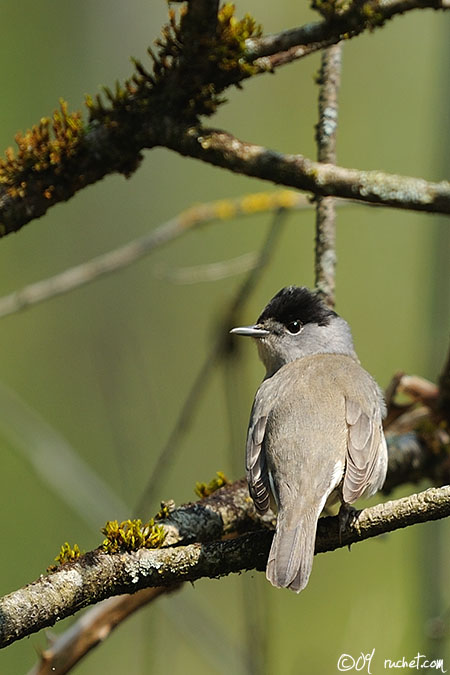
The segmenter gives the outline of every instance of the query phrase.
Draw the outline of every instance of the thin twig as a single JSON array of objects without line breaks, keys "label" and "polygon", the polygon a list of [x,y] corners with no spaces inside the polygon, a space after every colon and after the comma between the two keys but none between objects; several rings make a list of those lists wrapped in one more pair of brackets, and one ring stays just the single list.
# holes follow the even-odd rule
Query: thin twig
[{"label": "thin twig", "polygon": [[268,34],[258,38],[250,38],[246,40],[246,46],[250,59],[269,57],[273,55],[281,55],[297,48],[305,48],[305,53],[299,54],[298,58],[338,42],[345,36],[346,39],[357,36],[364,30],[378,28],[384,25],[385,21],[411,10],[428,8],[446,10],[450,9],[450,0],[383,0],[372,4],[371,8],[374,14],[378,13],[378,19],[377,26],[370,22],[370,17],[365,13],[362,3],[354,3],[355,12],[349,6],[349,11],[337,20],[331,21],[326,20],[311,22],[300,27],[284,30],[275,34]]},{"label": "thin twig", "polygon": [[217,362],[229,349],[229,338],[228,331],[231,326],[232,319],[249,296],[274,250],[274,245],[279,235],[281,220],[286,211],[281,208],[274,219],[258,256],[258,261],[238,289],[228,308],[225,310],[218,335],[206,357],[186,397],[179,414],[166,443],[159,454],[147,484],[134,511],[141,516],[145,514],[154,495],[156,487],[160,485],[179,446],[181,438],[189,424],[196,408]]},{"label": "thin twig", "polygon": [[[342,53],[342,44],[338,43],[325,50],[322,55],[320,75],[319,110],[319,120],[316,130],[316,139],[318,147],[318,162],[336,164],[336,144],[338,113],[338,96],[340,84]],[[336,233],[336,219],[335,200],[331,197],[317,197],[316,220],[315,275],[315,283],[316,287],[328,306],[332,308],[335,306]]]},{"label": "thin twig", "polygon": [[169,269],[161,265],[154,270],[154,274],[157,278],[168,281],[175,284],[186,285],[217,281],[249,271],[254,268],[257,260],[257,253],[252,251],[230,259],[199,265]]},{"label": "thin twig", "polygon": [[275,211],[280,208],[293,209],[311,208],[311,204],[307,197],[288,190],[281,190],[271,193],[267,192],[249,194],[237,199],[215,201],[190,208],[149,233],[105,254],[101,255],[54,276],[31,284],[0,298],[0,318],[23,310],[57,296],[79,288],[108,274],[114,273],[131,265],[154,251],[188,232],[201,226],[234,217],[250,215],[267,211]]}]

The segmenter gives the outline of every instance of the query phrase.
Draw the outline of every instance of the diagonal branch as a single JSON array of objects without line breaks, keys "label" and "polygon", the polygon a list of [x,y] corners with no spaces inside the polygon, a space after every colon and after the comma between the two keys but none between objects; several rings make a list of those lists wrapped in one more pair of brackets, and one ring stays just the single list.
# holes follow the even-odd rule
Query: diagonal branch
[{"label": "diagonal branch", "polygon": [[300,27],[285,30],[278,33],[265,35],[259,38],[251,38],[246,41],[246,45],[249,56],[252,60],[260,59],[261,66],[264,63],[273,67],[305,56],[315,51],[323,49],[344,39],[352,38],[359,35],[366,30],[373,30],[382,27],[386,21],[412,10],[428,8],[438,10],[450,10],[450,0],[376,0],[370,3],[370,11],[365,11],[364,4],[356,1],[348,3],[348,7],[340,12],[336,9],[333,14],[332,3],[329,3],[330,12],[325,20],[308,23]]},{"label": "diagonal branch", "polygon": [[146,588],[132,595],[115,596],[92,608],[63,634],[58,636],[40,655],[39,661],[27,675],[62,675],[68,672],[84,657],[99,644],[104,642],[110,635],[124,620],[162,595],[170,593],[178,589],[178,585],[170,587],[164,587]]},{"label": "diagonal branch", "polygon": [[183,155],[197,158],[208,163],[239,173],[295,188],[312,192],[317,195],[341,197],[367,203],[421,211],[441,213],[450,213],[450,184],[447,180],[435,184],[422,179],[385,173],[380,171],[364,171],[315,162],[301,155],[283,154],[238,139],[225,131],[198,127],[185,130],[173,126],[166,129],[166,135],[161,144]]},{"label": "diagonal branch", "polygon": [[248,194],[240,198],[215,201],[191,207],[148,233],[106,253],[102,254],[53,276],[33,283],[0,298],[0,318],[16,313],[52,298],[79,288],[109,274],[114,273],[131,265],[166,244],[201,226],[234,217],[240,217],[268,211],[278,211],[279,209],[296,210],[311,208],[311,203],[305,195],[300,195],[292,191],[281,190],[276,192]]},{"label": "diagonal branch", "polygon": [[259,253],[256,264],[243,280],[229,305],[224,310],[220,324],[221,328],[208,353],[186,397],[173,427],[165,444],[159,453],[153,469],[139,500],[136,510],[138,514],[145,512],[151,499],[154,495],[157,486],[160,485],[178,450],[181,438],[189,423],[214,369],[220,358],[224,357],[230,350],[230,337],[228,333],[234,322],[237,314],[259,279],[262,271],[267,265],[273,252],[280,233],[283,220],[287,212],[281,207],[276,213]]}]

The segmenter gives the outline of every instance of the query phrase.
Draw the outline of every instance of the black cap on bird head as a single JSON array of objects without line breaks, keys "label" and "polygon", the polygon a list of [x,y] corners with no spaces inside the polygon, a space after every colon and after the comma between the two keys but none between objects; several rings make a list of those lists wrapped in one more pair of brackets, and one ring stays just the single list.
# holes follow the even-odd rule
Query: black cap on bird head
[{"label": "black cap on bird head", "polygon": [[306,356],[329,353],[336,354],[345,354],[357,360],[349,325],[324,303],[319,294],[304,287],[289,286],[280,290],[267,304],[254,325],[235,328],[230,333],[256,338],[259,355],[266,368],[266,377],[269,377],[285,364]]},{"label": "black cap on bird head", "polygon": [[293,321],[299,321],[304,325],[311,323],[315,323],[321,326],[327,325],[332,317],[336,317],[336,313],[327,307],[319,295],[305,287],[289,286],[280,290],[268,303],[257,320],[258,325],[268,319],[272,319],[286,326]]}]

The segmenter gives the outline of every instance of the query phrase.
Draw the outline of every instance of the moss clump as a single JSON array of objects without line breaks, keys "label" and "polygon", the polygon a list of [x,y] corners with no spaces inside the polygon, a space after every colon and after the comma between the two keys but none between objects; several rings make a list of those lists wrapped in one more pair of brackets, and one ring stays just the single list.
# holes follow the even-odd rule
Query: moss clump
[{"label": "moss clump", "polygon": [[160,509],[156,515],[154,516],[154,520],[162,520],[168,518],[173,510],[175,509],[175,504],[174,500],[170,500],[166,501],[162,501]]},{"label": "moss clump", "polygon": [[353,0],[312,0],[311,7],[327,19],[334,18],[345,15],[352,7],[354,3]]},{"label": "moss clump", "polygon": [[[51,168],[55,173],[61,172],[64,159],[70,157],[76,152],[85,132],[80,112],[69,113],[67,103],[60,98],[60,110],[55,110],[51,118],[45,117],[40,120],[39,124],[35,125],[24,133],[20,132],[16,134],[15,139],[18,147],[16,151],[11,147],[6,150],[4,158],[0,158],[0,184],[9,185],[8,191],[11,196],[25,197],[27,185],[25,174],[30,172],[41,173]],[[50,200],[52,194],[51,186],[46,188],[45,197]]]},{"label": "moss clump", "polygon": [[166,534],[163,527],[155,524],[153,517],[144,525],[140,519],[131,520],[127,520],[120,523],[116,520],[107,522],[105,526],[101,531],[106,537],[101,547],[104,552],[111,553],[133,551],[143,548],[151,549],[158,548],[163,544]]},{"label": "moss clump", "polygon": [[262,32],[261,24],[257,24],[253,17],[248,13],[239,21],[235,15],[235,7],[232,3],[227,3],[219,10],[216,34],[211,51],[211,60],[216,62],[219,69],[227,72],[234,71],[238,72],[244,75],[251,75],[255,73],[257,69],[248,61],[245,41],[250,38],[257,38],[261,36]]},{"label": "moss clump", "polygon": [[379,8],[379,0],[311,0],[311,7],[322,15],[326,21],[334,22],[345,21],[348,31],[342,34],[343,39],[350,37],[355,32],[359,32],[367,27],[370,30],[383,25],[385,20],[382,13]]},{"label": "moss clump", "polygon": [[122,110],[136,113],[145,112],[152,96],[154,101],[159,93],[164,95],[163,103],[166,110],[180,117],[191,118],[201,115],[212,115],[223,100],[219,94],[228,86],[258,71],[248,59],[245,44],[247,38],[260,36],[263,30],[248,13],[239,21],[235,16],[235,5],[227,3],[218,12],[216,28],[214,35],[192,36],[187,21],[187,8],[183,7],[177,12],[169,9],[169,22],[163,27],[161,37],[155,41],[155,50],[148,48],[151,64],[147,69],[141,61],[133,59],[135,74],[121,86],[118,82],[114,91],[105,87],[103,91],[106,102],[98,95],[95,99],[86,96],[86,104],[89,110],[90,120],[99,119],[108,124],[114,124],[113,118]]},{"label": "moss clump", "polygon": [[197,482],[195,488],[195,493],[202,499],[207,497],[220,488],[230,483],[223,472],[217,470],[216,477],[211,480],[208,484],[203,482]]},{"label": "moss clump", "polygon": [[55,557],[55,561],[59,566],[76,561],[81,555],[81,551],[76,543],[72,548],[67,541],[61,547],[59,554]]}]

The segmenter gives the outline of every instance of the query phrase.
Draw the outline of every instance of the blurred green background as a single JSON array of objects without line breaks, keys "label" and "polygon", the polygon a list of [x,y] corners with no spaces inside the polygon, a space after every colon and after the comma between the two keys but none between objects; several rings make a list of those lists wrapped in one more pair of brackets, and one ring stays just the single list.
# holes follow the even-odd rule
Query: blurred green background
[{"label": "blurred green background", "polygon": [[[176,285],[158,277],[160,267],[171,270],[230,258],[258,248],[272,219],[268,214],[223,223],[198,230],[122,272],[0,321],[0,417],[2,541],[0,563],[2,596],[43,574],[65,540],[88,550],[100,544],[104,520],[130,516],[205,355],[222,312],[240,283],[240,277],[196,285]],[[79,666],[77,673],[259,673],[263,674],[334,673],[339,655],[375,651],[371,672],[380,673],[385,658],[414,657],[418,651],[450,660],[448,641],[430,637],[429,619],[449,610],[448,522],[424,525],[317,558],[309,586],[300,596],[271,588],[260,573],[246,574],[216,581],[204,580],[154,604],[131,619]],[[397,369],[435,379],[444,361],[450,325],[449,223],[439,216],[357,206],[338,211],[338,311],[350,321],[361,361],[384,387]],[[398,18],[383,29],[345,44],[338,149],[339,164],[441,180],[448,172],[450,52],[448,15],[427,10]],[[56,108],[60,96],[69,101],[69,109],[81,109],[83,96],[131,75],[130,55],[142,59],[166,18],[166,2],[86,0],[78,4],[26,0],[2,4],[0,149],[12,145],[15,132],[26,129]],[[145,233],[194,203],[241,195],[273,187],[160,150],[146,152],[141,169],[129,180],[111,175],[0,242],[1,295],[64,270]],[[158,510],[160,499],[193,500],[195,481],[208,480],[221,468],[232,479],[242,476],[246,426],[252,398],[264,372],[251,345],[245,344],[238,375],[217,370],[186,434],[146,516]],[[233,91],[213,122],[243,139],[283,151],[315,156],[314,129],[317,112],[315,76],[320,56],[314,56],[245,84],[244,92]],[[268,299],[285,284],[313,284],[314,214],[310,211],[291,215],[269,267],[242,314],[242,322],[252,322]],[[238,14],[250,11],[269,33],[315,18],[305,3],[238,1]],[[0,652],[0,673],[26,673],[46,639],[41,633]],[[233,435],[226,410],[226,386],[234,388]],[[70,618],[53,630],[58,633],[70,624]],[[407,485],[398,494],[417,490]]]}]

